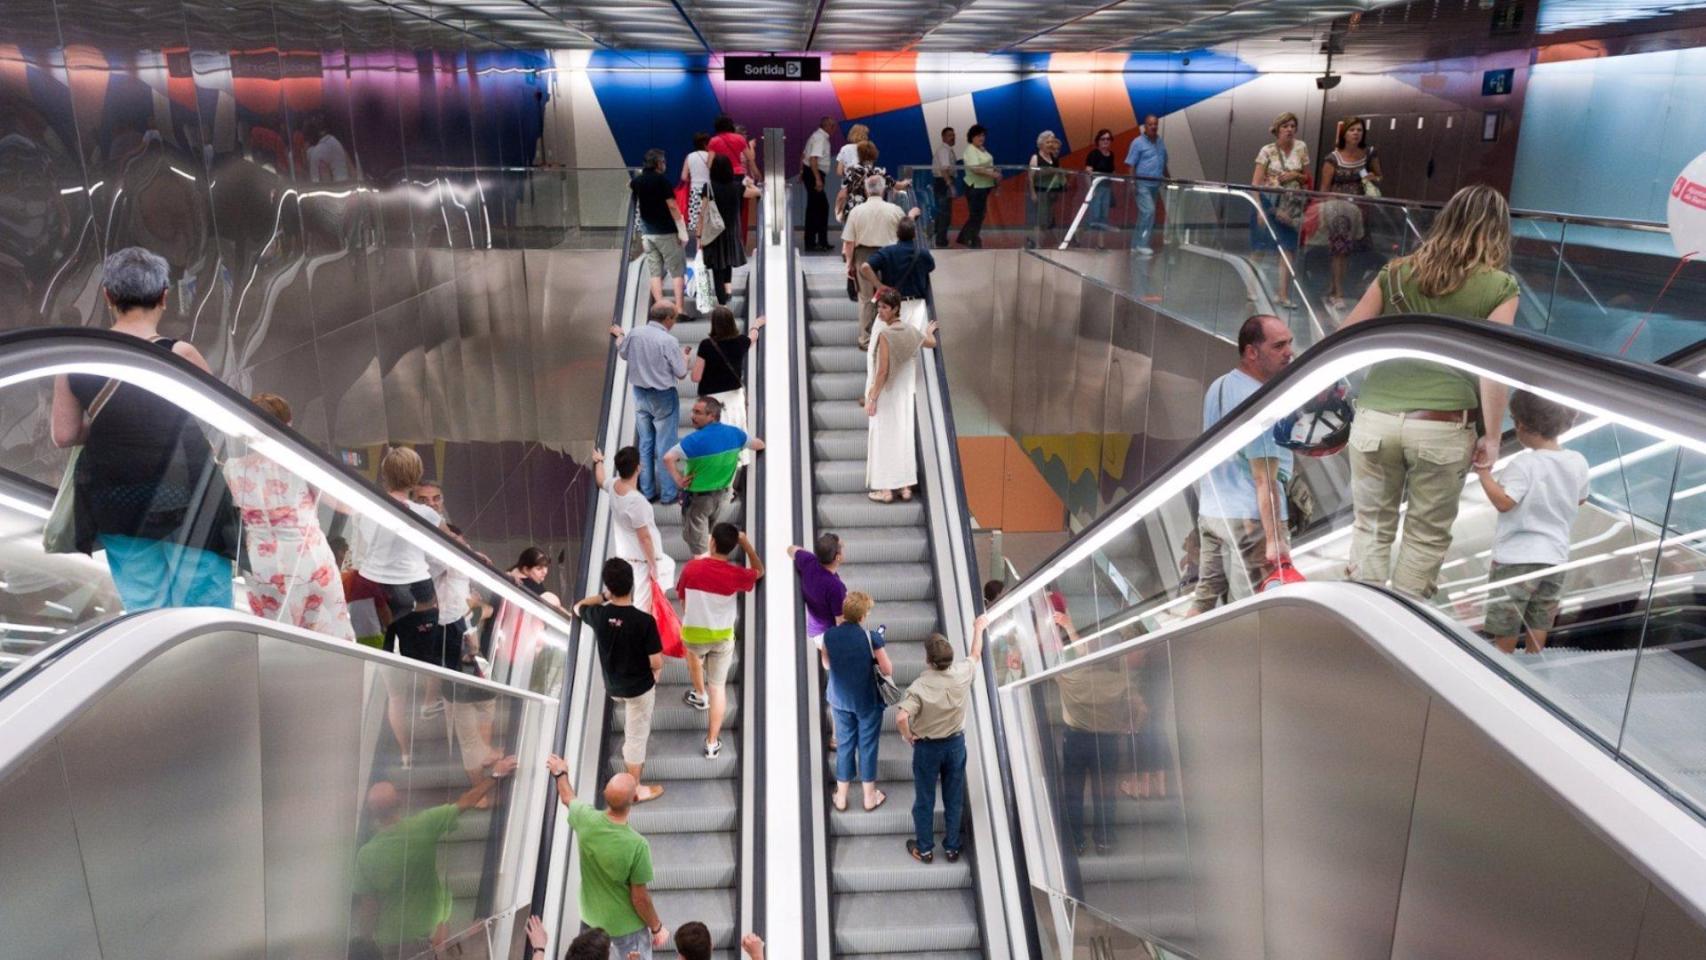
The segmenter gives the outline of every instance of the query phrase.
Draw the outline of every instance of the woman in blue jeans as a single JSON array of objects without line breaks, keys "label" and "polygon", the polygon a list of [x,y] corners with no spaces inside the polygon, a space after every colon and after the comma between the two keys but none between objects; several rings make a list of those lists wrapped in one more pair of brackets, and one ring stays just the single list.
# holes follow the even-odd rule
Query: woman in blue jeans
[{"label": "woman in blue jeans", "polygon": [[838,744],[836,762],[836,786],[832,802],[837,812],[846,810],[849,784],[856,775],[862,780],[865,810],[874,810],[888,798],[877,787],[878,744],[885,707],[872,674],[872,663],[886,676],[892,677],[893,669],[884,646],[883,633],[867,631],[864,624],[874,602],[868,594],[856,591],[847,594],[842,611],[843,622],[824,633],[821,653],[822,663],[828,674],[828,693]]}]

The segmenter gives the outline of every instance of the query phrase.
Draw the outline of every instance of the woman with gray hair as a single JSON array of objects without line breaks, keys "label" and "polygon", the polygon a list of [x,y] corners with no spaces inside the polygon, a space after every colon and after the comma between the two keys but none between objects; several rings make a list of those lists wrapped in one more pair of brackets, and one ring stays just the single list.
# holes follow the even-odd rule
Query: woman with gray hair
[{"label": "woman with gray hair", "polygon": [[1054,229],[1058,199],[1066,186],[1066,175],[1061,172],[1059,159],[1062,143],[1053,131],[1045,130],[1037,136],[1036,151],[1029,160],[1030,176],[1029,198],[1033,212],[1032,220],[1037,232],[1035,237],[1027,242],[1027,246],[1036,246],[1039,241],[1045,244],[1051,241],[1050,232]]},{"label": "woman with gray hair", "polygon": [[[187,410],[138,386],[88,373],[57,376],[52,397],[51,434],[56,447],[83,446],[74,475],[76,546],[81,553],[104,548],[113,580],[128,611],[178,606],[232,606],[232,566],[239,542],[238,519],[228,488],[200,426]],[[169,291],[169,268],[163,257],[133,246],[110,254],[104,262],[103,285],[114,332],[134,337],[207,371],[207,362],[193,345],[158,334]]]}]

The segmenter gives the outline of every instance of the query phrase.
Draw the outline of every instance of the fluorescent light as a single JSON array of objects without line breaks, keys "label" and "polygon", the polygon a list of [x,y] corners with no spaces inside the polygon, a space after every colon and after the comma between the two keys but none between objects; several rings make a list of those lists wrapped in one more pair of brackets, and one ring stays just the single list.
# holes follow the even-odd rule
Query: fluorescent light
[{"label": "fluorescent light", "polygon": [[76,186],[74,187],[64,188],[59,191],[60,195],[64,196],[83,192],[84,188],[81,186]]},{"label": "fluorescent light", "polygon": [[170,166],[169,168],[172,172],[185,179],[191,180],[192,182],[196,179],[193,175],[174,166]]}]

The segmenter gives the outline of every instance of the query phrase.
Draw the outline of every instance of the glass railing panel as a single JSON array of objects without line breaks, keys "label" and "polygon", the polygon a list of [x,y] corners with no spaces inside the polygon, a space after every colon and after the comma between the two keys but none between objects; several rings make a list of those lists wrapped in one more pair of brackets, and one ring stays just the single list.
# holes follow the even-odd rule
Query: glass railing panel
[{"label": "glass railing panel", "polygon": [[1564,223],[1556,251],[1557,282],[1548,317],[1548,334],[1596,351],[1645,361],[1658,359],[1706,338],[1706,317],[1700,305],[1706,302],[1706,273],[1698,265],[1680,263],[1667,232],[1585,223]]},{"label": "glass railing panel", "polygon": [[1706,700],[1697,678],[1706,665],[1706,610],[1699,600],[1701,583],[1706,582],[1706,489],[1706,454],[1687,448],[1677,458],[1666,458],[1676,467],[1669,491],[1667,516],[1654,553],[1654,577],[1644,616],[1638,624],[1631,615],[1628,631],[1641,636],[1628,642],[1640,650],[1634,670],[1634,684],[1620,731],[1619,749],[1673,794],[1699,801],[1706,793],[1698,732]]},{"label": "glass railing panel", "polygon": [[[1694,583],[1706,565],[1706,462],[1692,444],[1631,420],[1575,414],[1577,403],[1563,392],[1523,396],[1521,408],[1555,423],[1556,449],[1530,430],[1508,432],[1487,484],[1460,459],[1475,435],[1464,427],[1412,418],[1405,426],[1413,464],[1446,463],[1444,471],[1411,470],[1406,493],[1380,500],[1381,471],[1402,470],[1379,459],[1380,451],[1399,441],[1381,431],[1398,418],[1362,408],[1347,445],[1290,451],[1274,441],[1276,420],[1286,439],[1296,435],[1290,416],[1308,422],[1313,412],[1269,406],[1240,419],[1234,437],[1217,436],[1208,452],[1116,509],[1136,512],[1086,527],[1088,540],[1042,568],[996,603],[992,633],[1016,651],[1003,663],[1008,683],[1282,584],[1276,558],[1289,557],[1295,573],[1309,580],[1345,580],[1354,566],[1363,579],[1426,591],[1425,602],[1476,639],[1464,641],[1488,666],[1550,705],[1608,748],[1645,746],[1673,776],[1688,777],[1676,747],[1653,729],[1677,724],[1673,701],[1706,703],[1706,661],[1693,650],[1705,632],[1694,621]],[[1646,714],[1637,714],[1630,698],[1644,649],[1660,662]],[[1252,461],[1275,460],[1280,480],[1267,489],[1276,522],[1264,525]],[[1383,556],[1376,533],[1358,533],[1359,501],[1366,530],[1390,529],[1393,540]],[[1686,782],[1688,799],[1706,807],[1706,796]]]},{"label": "glass railing panel", "polygon": [[[215,400],[168,376],[108,368],[119,375],[75,374],[71,391],[56,399],[53,376],[15,380],[0,389],[1,440],[7,451],[0,487],[0,519],[6,531],[0,569],[0,671],[56,638],[125,612],[168,606],[220,606],[344,640],[358,642],[551,695],[565,665],[568,619],[481,561],[450,526],[435,529],[274,422],[275,434],[250,426],[268,415],[234,398]],[[56,496],[63,488],[71,506],[50,526]],[[99,414],[90,421],[85,410],[99,403]],[[55,435],[56,402],[64,421]]]}]

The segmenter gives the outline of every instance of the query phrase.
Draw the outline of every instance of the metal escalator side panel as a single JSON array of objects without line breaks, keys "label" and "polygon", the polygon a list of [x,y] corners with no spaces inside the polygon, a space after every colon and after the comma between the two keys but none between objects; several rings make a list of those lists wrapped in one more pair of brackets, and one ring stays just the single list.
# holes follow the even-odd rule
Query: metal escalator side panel
[{"label": "metal escalator side panel", "polygon": [[[1041,892],[1086,905],[1137,936],[1198,956],[1630,955],[1640,941],[1657,956],[1693,956],[1706,944],[1706,824],[1646,788],[1641,778],[1523,693],[1491,676],[1475,656],[1458,644],[1429,642],[1439,631],[1462,629],[1383,591],[1357,584],[1309,583],[1247,601],[1067,662],[1003,688],[1034,884]],[[1101,799],[1074,768],[1073,752],[1126,749],[1146,736],[1160,736],[1175,759],[1167,815],[1115,785],[1108,811],[1114,826],[1105,848],[1075,850],[1068,826],[1101,817]],[[1107,704],[1138,702],[1143,673],[1160,663],[1168,696],[1135,726],[1110,725]],[[1173,873],[1156,873],[1166,837],[1179,839]],[[1058,938],[1070,942],[1059,914],[1049,919]]]}]

